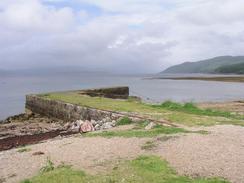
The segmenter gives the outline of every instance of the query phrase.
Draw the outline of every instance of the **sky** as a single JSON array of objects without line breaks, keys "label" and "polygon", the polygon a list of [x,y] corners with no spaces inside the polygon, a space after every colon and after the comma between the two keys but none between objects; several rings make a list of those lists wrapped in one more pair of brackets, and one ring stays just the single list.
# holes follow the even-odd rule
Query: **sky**
[{"label": "sky", "polygon": [[244,0],[239,0],[0,0],[0,69],[14,69],[76,66],[88,70],[111,71],[121,73],[150,73],[159,72],[172,65],[188,61],[195,61],[222,55],[244,55]]}]

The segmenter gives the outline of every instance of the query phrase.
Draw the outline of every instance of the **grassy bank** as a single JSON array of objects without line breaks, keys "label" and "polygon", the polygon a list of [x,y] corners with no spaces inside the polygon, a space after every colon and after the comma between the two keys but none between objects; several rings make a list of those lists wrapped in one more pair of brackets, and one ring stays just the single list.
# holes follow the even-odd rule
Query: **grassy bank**
[{"label": "grassy bank", "polygon": [[59,92],[57,93],[52,93],[46,94],[41,96],[45,98],[50,99],[62,101],[75,104],[82,106],[86,106],[99,109],[118,111],[129,112],[134,112],[157,120],[164,119],[177,123],[186,125],[191,126],[198,125],[202,125],[206,126],[220,124],[229,124],[240,125],[244,126],[244,117],[239,115],[233,115],[229,112],[219,111],[215,111],[208,109],[200,109],[194,105],[190,103],[185,104],[181,104],[170,102],[166,102],[162,104],[158,105],[152,105],[133,100],[115,100],[107,98],[92,97],[81,95],[77,92]]},{"label": "grassy bank", "polygon": [[173,169],[169,167],[167,162],[155,156],[142,156],[130,161],[123,161],[114,167],[112,171],[106,174],[94,175],[89,175],[82,171],[78,171],[66,166],[49,170],[41,173],[35,177],[31,179],[23,181],[22,183],[61,183],[59,182],[68,183],[117,183],[121,182],[128,183],[181,183],[228,183],[224,179],[214,178],[209,179],[205,178],[195,178],[195,179],[185,176],[179,176]]}]

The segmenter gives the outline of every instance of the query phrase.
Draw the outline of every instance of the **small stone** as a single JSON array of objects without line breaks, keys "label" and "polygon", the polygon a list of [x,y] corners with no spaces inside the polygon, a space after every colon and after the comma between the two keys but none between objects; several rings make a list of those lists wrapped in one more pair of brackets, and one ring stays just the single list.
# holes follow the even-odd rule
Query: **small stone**
[{"label": "small stone", "polygon": [[98,124],[96,124],[94,128],[96,129],[94,130],[100,130],[100,125]]},{"label": "small stone", "polygon": [[108,123],[104,123],[102,127],[104,129],[109,129],[113,127],[111,122],[106,122]]},{"label": "small stone", "polygon": [[34,156],[39,155],[44,155],[45,153],[41,151],[37,151],[36,153],[35,151],[32,155]]},{"label": "small stone", "polygon": [[105,122],[111,122],[111,118],[107,117],[105,118]]},{"label": "small stone", "polygon": [[101,120],[97,122],[97,124],[102,125],[104,122]]},{"label": "small stone", "polygon": [[114,120],[115,120],[119,117],[117,115],[112,113],[111,115],[111,119]]},{"label": "small stone", "polygon": [[84,132],[90,132],[95,130],[91,122],[87,121],[85,121],[80,127],[80,132],[86,133]]},{"label": "small stone", "polygon": [[156,124],[152,122],[150,122],[145,128],[145,130],[149,130],[156,126]]},{"label": "small stone", "polygon": [[66,123],[65,125],[64,123],[64,128],[66,129],[70,128],[71,124],[70,123]]},{"label": "small stone", "polygon": [[114,119],[111,123],[111,126],[114,127],[116,126],[116,121]]},{"label": "small stone", "polygon": [[76,130],[80,128],[79,124],[78,126],[76,122],[74,122],[71,124],[71,128],[69,128],[73,131]]},{"label": "small stone", "polygon": [[80,126],[85,122],[81,120],[77,120],[76,123],[79,127]]},{"label": "small stone", "polygon": [[97,121],[93,120],[91,120],[91,123],[95,126],[97,123]]}]

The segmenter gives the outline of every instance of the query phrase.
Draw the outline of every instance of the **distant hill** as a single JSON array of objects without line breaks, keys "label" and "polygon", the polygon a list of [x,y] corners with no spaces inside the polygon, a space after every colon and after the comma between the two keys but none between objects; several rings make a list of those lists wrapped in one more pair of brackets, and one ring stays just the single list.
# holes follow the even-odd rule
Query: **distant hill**
[{"label": "distant hill", "polygon": [[230,73],[240,74],[244,74],[244,61],[243,63],[228,65],[229,66],[224,66],[220,67],[215,70],[217,74],[218,73],[223,73],[228,74],[228,73],[232,74]]},{"label": "distant hill", "polygon": [[244,74],[244,56],[219,56],[221,57],[216,57],[211,59],[203,60],[196,62],[187,62],[177,65],[170,67],[162,72],[163,74],[168,73],[172,74],[183,73],[189,74],[194,73],[200,73],[219,74],[217,73],[226,74]]}]

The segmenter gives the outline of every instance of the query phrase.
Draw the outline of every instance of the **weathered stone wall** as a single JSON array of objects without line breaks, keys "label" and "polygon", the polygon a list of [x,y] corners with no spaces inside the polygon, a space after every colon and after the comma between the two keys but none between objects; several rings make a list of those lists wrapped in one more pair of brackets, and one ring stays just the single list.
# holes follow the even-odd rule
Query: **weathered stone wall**
[{"label": "weathered stone wall", "polygon": [[66,103],[61,101],[57,101],[49,99],[44,98],[36,95],[27,95],[26,98],[26,109],[30,110],[31,112],[36,113],[50,117],[52,117],[60,119],[67,121],[84,120],[91,120],[100,121],[106,119],[110,119],[111,121],[116,120],[122,116],[124,115],[122,114],[117,114],[116,112],[100,110],[92,108],[79,106],[77,105]]}]

